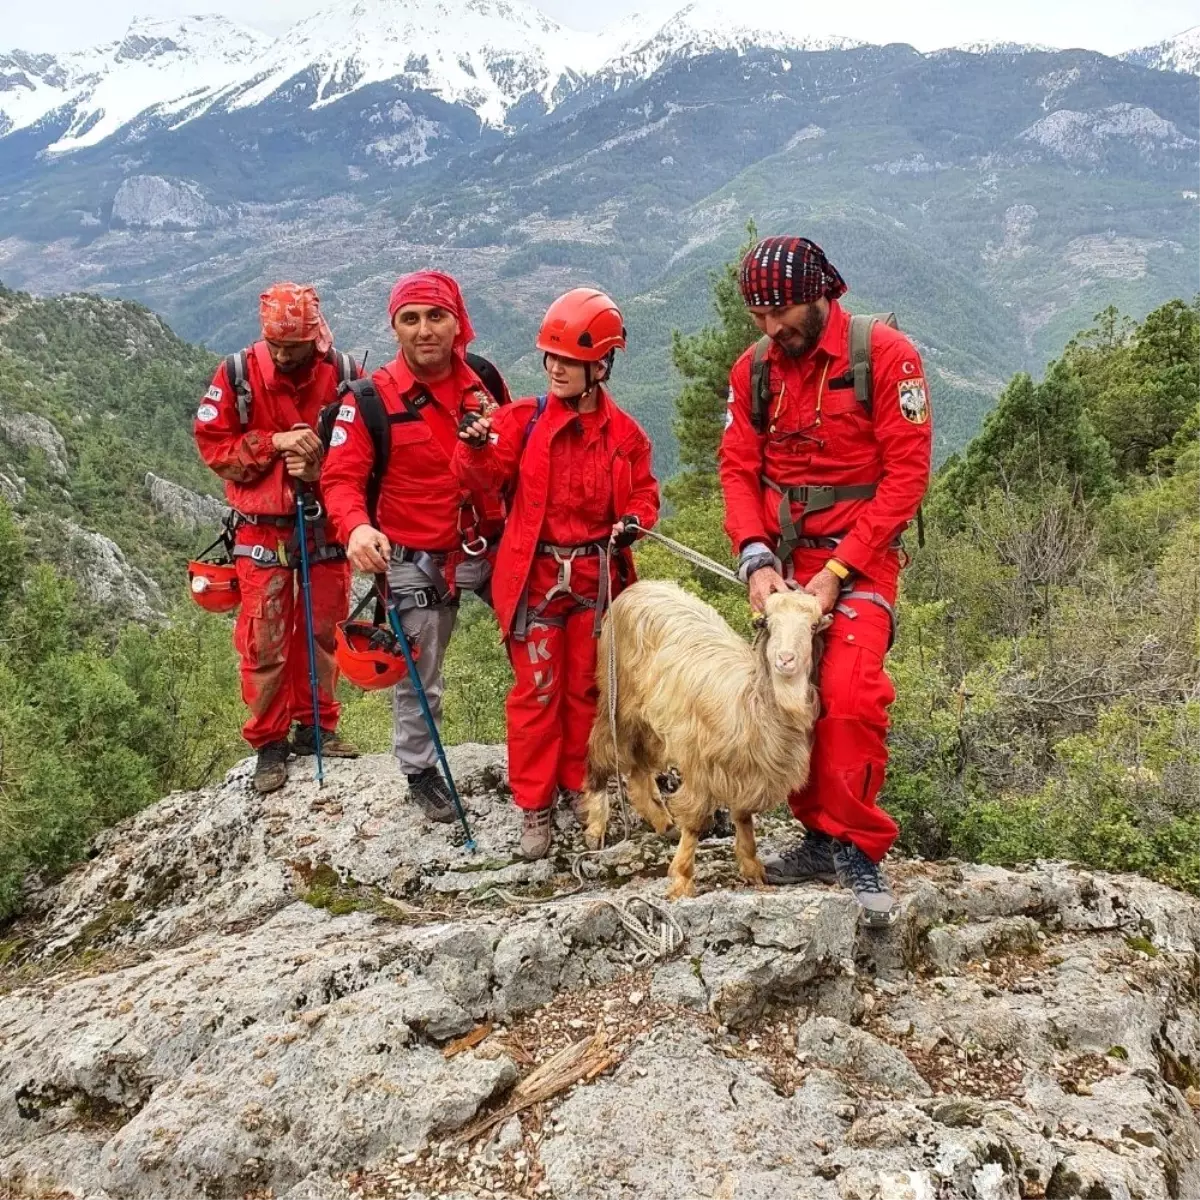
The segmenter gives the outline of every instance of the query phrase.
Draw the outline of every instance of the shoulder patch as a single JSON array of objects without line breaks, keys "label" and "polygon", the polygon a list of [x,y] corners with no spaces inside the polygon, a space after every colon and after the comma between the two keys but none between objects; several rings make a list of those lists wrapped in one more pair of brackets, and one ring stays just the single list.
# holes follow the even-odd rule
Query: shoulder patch
[{"label": "shoulder patch", "polygon": [[727,408],[726,415],[725,413],[724,427],[727,431],[732,425],[734,420],[734,416],[732,408]]},{"label": "shoulder patch", "polygon": [[330,448],[340,446],[346,442],[348,435],[347,430],[342,425],[335,425],[330,436]]},{"label": "shoulder patch", "polygon": [[339,408],[336,420],[347,423],[351,423],[355,420],[357,408],[352,404],[342,404]]},{"label": "shoulder patch", "polygon": [[221,388],[213,384],[206,392],[204,399],[212,401],[220,401],[223,394]]},{"label": "shoulder patch", "polygon": [[914,378],[903,380],[898,383],[898,399],[901,412],[905,419],[911,423],[919,425],[927,422],[929,418],[929,407],[925,379],[919,376]]},{"label": "shoulder patch", "polygon": [[196,416],[199,421],[205,423],[210,422],[218,416],[219,410],[213,405],[209,403],[204,403],[199,406]]},{"label": "shoulder patch", "polygon": [[733,386],[731,383],[728,389],[727,402],[727,406],[733,406],[735,402],[735,391]]}]

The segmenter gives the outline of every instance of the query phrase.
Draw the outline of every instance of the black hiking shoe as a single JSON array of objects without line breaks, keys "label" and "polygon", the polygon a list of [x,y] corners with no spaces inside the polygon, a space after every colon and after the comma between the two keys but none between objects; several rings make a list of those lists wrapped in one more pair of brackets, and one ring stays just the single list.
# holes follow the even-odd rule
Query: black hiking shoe
[{"label": "black hiking shoe", "polygon": [[278,790],[286,783],[288,776],[287,762],[290,750],[288,741],[284,739],[268,743],[259,748],[253,779],[253,786],[258,793],[265,794]]},{"label": "black hiking shoe", "polygon": [[727,809],[718,808],[713,813],[709,821],[700,835],[701,840],[720,839],[734,837],[735,831],[731,817]]},{"label": "black hiking shoe", "polygon": [[[354,745],[339,738],[335,730],[321,730],[321,748],[323,757],[336,758],[358,758],[360,753]],[[316,752],[314,725],[297,725],[292,738],[292,751],[298,756],[314,756]]]},{"label": "black hiking shoe", "polygon": [[451,795],[437,767],[429,767],[416,774],[407,776],[410,796],[428,819],[440,823],[452,823],[456,816]]},{"label": "black hiking shoe", "polygon": [[852,892],[861,909],[866,925],[870,928],[885,928],[891,925],[899,913],[899,908],[881,868],[856,846],[847,842],[835,842],[833,854],[838,882]]},{"label": "black hiking shoe", "polygon": [[829,836],[814,830],[807,830],[801,840],[779,854],[770,856],[763,860],[767,883],[776,886],[796,884],[814,881],[833,883],[838,881],[838,875],[834,857],[835,847],[839,844]]}]

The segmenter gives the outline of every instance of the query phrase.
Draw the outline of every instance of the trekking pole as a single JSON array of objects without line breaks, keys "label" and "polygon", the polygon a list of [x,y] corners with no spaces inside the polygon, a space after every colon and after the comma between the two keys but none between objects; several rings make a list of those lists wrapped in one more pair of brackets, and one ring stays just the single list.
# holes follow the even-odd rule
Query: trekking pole
[{"label": "trekking pole", "polygon": [[426,694],[415,663],[408,638],[403,629],[401,619],[385,575],[376,576],[377,587],[383,600],[391,629],[399,644],[405,660],[408,672],[426,724],[430,734],[458,816],[466,838],[465,844],[467,851],[475,853],[476,845],[455,783],[448,762]]},{"label": "trekking pole", "polygon": [[320,717],[320,704],[311,587],[310,564],[307,543],[307,521],[316,520],[321,516],[320,504],[305,488],[298,486],[296,491],[297,524],[300,555],[300,579],[305,621],[312,702],[312,710],[316,767],[316,780],[319,787],[323,786],[324,777]]}]

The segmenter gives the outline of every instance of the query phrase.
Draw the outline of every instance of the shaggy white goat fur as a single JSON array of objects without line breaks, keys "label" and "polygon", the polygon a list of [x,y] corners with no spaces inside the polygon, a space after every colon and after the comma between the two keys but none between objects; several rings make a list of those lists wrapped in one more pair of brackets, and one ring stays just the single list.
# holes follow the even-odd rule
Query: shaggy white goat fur
[{"label": "shaggy white goat fur", "polygon": [[[764,883],[763,867],[756,854],[752,816],[779,803],[807,780],[812,730],[820,709],[813,677],[815,637],[828,623],[816,598],[802,592],[775,593],[768,598],[756,641],[748,646],[711,607],[670,582],[644,581],[633,584],[615,600],[602,628],[598,661],[599,703],[589,742],[587,841],[599,846],[608,821],[607,782],[620,764],[634,808],[661,834],[675,821],[682,835],[670,869],[669,899],[694,894],[694,855],[698,837],[717,807],[728,808],[736,829],[735,852],[742,875],[755,885]],[[609,718],[608,651],[616,638],[616,756]],[[655,774],[673,763],[681,770],[682,787],[664,800],[655,783]]]}]

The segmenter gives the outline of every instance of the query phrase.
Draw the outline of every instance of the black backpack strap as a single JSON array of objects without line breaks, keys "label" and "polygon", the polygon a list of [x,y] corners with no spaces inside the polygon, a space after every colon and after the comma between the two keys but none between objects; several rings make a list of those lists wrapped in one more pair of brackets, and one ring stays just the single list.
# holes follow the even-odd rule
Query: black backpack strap
[{"label": "black backpack strap", "polygon": [[249,351],[244,349],[238,353],[227,356],[224,364],[227,380],[234,393],[241,426],[245,429],[249,423],[250,409],[252,396],[249,380],[249,371],[248,367]]},{"label": "black backpack strap", "polygon": [[500,372],[491,361],[481,356],[468,352],[465,356],[466,363],[478,377],[488,392],[498,405],[504,405],[510,402],[509,392]]},{"label": "black backpack strap", "polygon": [[759,435],[766,433],[772,399],[768,353],[771,338],[763,336],[755,344],[751,363],[750,386],[750,417],[752,426]]}]

